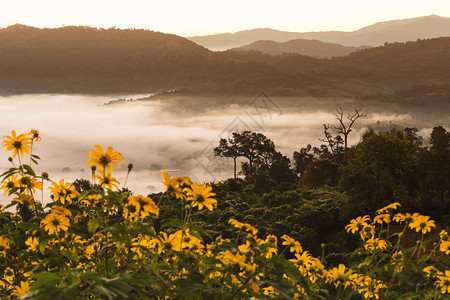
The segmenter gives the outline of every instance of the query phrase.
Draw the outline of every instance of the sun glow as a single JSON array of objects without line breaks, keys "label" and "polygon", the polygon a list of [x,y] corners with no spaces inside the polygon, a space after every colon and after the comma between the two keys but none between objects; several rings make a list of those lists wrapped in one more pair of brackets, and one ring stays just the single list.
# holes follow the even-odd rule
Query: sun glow
[{"label": "sun glow", "polygon": [[350,0],[338,1],[326,0],[313,2],[309,1],[278,1],[276,5],[271,1],[242,1],[232,0],[224,2],[213,2],[204,0],[184,1],[157,1],[131,0],[126,2],[99,0],[60,1],[48,0],[40,1],[19,0],[2,3],[0,11],[0,26],[5,27],[18,23],[42,28],[47,27],[51,28],[72,25],[86,25],[96,27],[141,28],[187,36],[234,32],[247,29],[268,27],[280,30],[305,32],[310,31],[327,31],[331,30],[350,31],[382,21],[409,18],[435,14],[445,17],[450,17],[450,2],[439,0],[422,1],[418,0],[378,1],[362,1]]}]

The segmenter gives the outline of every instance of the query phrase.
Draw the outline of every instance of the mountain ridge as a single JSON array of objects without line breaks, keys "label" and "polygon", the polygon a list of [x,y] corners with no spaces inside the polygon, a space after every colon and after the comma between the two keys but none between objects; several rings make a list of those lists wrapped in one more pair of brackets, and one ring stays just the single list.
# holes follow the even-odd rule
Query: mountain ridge
[{"label": "mountain ridge", "polygon": [[356,97],[377,93],[387,93],[419,84],[445,84],[450,82],[450,37],[419,40],[414,42],[394,43],[354,52],[346,56],[323,59],[295,54],[270,55],[255,51],[236,51],[214,52],[179,36],[143,30],[101,29],[86,27],[66,27],[54,29],[40,29],[17,25],[0,30],[0,93],[4,95],[27,93],[133,94],[152,93],[168,90],[181,90],[192,93],[231,95],[254,95],[264,90],[273,95],[332,97]]},{"label": "mountain ridge", "polygon": [[323,58],[328,58],[341,56],[345,56],[353,52],[369,48],[368,46],[362,46],[358,47],[350,46],[345,46],[335,43],[327,43],[316,40],[297,39],[284,42],[278,42],[263,40],[261,40],[236,48],[229,49],[232,51],[242,51],[255,50],[272,55],[278,55],[284,53],[292,53],[314,57]]},{"label": "mountain ridge", "polygon": [[280,31],[269,28],[261,28],[239,31],[235,33],[230,33],[201,36],[192,36],[187,38],[211,50],[225,50],[242,46],[258,40],[270,40],[278,42],[283,42],[294,39],[307,39],[318,40],[323,42],[338,43],[344,46],[370,46],[374,47],[383,45],[384,43],[412,41],[418,39],[450,36],[450,18],[441,17],[436,15],[430,15],[421,17],[380,22],[370,25],[354,31],[329,31],[307,32],[296,32]]}]

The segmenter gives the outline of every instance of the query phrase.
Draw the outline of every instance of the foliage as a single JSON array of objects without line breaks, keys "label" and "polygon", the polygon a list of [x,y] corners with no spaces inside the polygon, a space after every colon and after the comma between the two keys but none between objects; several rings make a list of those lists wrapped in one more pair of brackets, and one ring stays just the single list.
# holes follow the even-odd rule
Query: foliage
[{"label": "foliage", "polygon": [[216,156],[227,157],[233,158],[234,162],[234,177],[236,180],[236,158],[243,157],[249,160],[241,164],[241,173],[248,178],[254,176],[257,181],[266,171],[266,180],[272,179],[278,182],[295,182],[295,176],[290,167],[290,160],[279,152],[275,150],[275,144],[262,133],[258,133],[246,130],[242,132],[233,132],[232,137],[227,140],[222,138],[219,142],[219,146],[213,149]]},{"label": "foliage", "polygon": [[[0,212],[0,254],[1,258],[0,293],[2,298],[8,297],[26,299],[147,299],[151,298],[188,299],[404,299],[445,299],[450,292],[449,250],[450,244],[448,233],[442,230],[437,237],[432,230],[437,226],[427,215],[394,213],[402,205],[393,203],[376,211],[373,217],[367,215],[351,220],[345,230],[361,237],[359,248],[349,253],[346,265],[331,257],[324,259],[325,245],[321,246],[322,256],[315,257],[293,236],[286,234],[265,234],[243,219],[248,217],[241,209],[260,202],[274,210],[265,212],[258,208],[268,225],[278,226],[277,214],[291,212],[289,223],[314,224],[317,233],[328,230],[333,216],[327,214],[331,207],[339,208],[332,194],[328,199],[325,192],[314,194],[310,192],[274,191],[259,198],[248,195],[246,201],[236,201],[235,212],[216,200],[232,190],[243,197],[249,189],[238,181],[225,183],[214,192],[211,186],[193,182],[187,177],[173,177],[161,170],[162,182],[166,190],[154,199],[119,189],[119,183],[112,176],[112,166],[119,167],[124,157],[110,146],[105,152],[99,144],[88,155],[93,177],[91,184],[79,180],[78,188],[63,180],[51,181],[47,173],[36,175],[32,167],[40,158],[33,154],[33,145],[40,140],[39,132],[32,130],[29,134],[11,135],[3,144],[7,151],[13,151],[13,156],[9,159],[13,166],[2,174],[3,180],[2,191],[13,199]],[[221,224],[221,231],[230,237],[214,235],[195,221],[199,213],[213,219],[223,215],[233,216]],[[52,196],[52,202],[45,204],[37,199],[46,182],[51,182],[48,188]],[[403,240],[409,231],[417,231],[421,237],[411,246],[405,247]],[[170,204],[178,213],[165,217],[161,208]],[[312,230],[303,230],[298,233],[307,239],[315,234]],[[390,228],[397,224],[404,224],[400,232]],[[303,208],[292,213],[294,205]],[[16,214],[10,211],[15,205],[18,209]],[[326,265],[326,261],[334,261],[336,265]],[[276,228],[279,233],[286,229]]]},{"label": "foliage", "polygon": [[450,38],[446,37],[403,43],[395,43],[354,52],[347,56],[322,59],[294,54],[266,55],[256,51],[244,52],[232,51],[214,52],[179,36],[139,29],[95,28],[84,26],[40,29],[17,24],[0,30],[0,65],[2,69],[0,76],[0,92],[4,94],[37,93],[88,93],[92,94],[131,93],[147,93],[165,90],[178,90],[186,92],[203,94],[254,95],[263,90],[273,95],[282,96],[345,97],[365,96],[372,91],[400,89],[423,83],[448,83],[450,73],[448,67]]}]

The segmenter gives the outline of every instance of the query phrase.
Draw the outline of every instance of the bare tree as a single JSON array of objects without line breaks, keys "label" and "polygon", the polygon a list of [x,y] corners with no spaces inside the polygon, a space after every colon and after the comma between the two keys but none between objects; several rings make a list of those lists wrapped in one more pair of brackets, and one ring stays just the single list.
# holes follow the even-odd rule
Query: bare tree
[{"label": "bare tree", "polygon": [[[367,115],[368,114],[363,112],[363,108],[355,108],[353,114],[349,114],[346,116],[346,120],[344,120],[344,110],[340,107],[338,108],[334,114],[339,123],[339,126],[333,126],[337,131],[338,133],[343,135],[344,139],[344,155],[345,159],[347,159],[348,137],[356,120],[362,117],[366,117]],[[347,119],[349,122],[347,125],[345,124]]]},{"label": "bare tree", "polygon": [[[327,143],[329,148],[331,151],[331,155],[333,156],[337,156],[338,154],[342,149],[342,142],[343,144],[342,138],[338,135],[334,137],[332,135],[329,130],[332,126],[329,124],[323,124],[323,128],[324,128],[323,132],[325,137],[325,139],[323,139],[319,138],[320,141]],[[334,125],[333,128],[335,127]]]}]

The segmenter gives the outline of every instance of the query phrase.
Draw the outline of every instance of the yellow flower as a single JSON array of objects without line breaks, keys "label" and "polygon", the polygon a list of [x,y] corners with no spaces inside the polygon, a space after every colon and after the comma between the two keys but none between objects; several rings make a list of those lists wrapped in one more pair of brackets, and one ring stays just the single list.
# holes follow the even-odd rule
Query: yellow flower
[{"label": "yellow flower", "polygon": [[30,145],[31,143],[31,139],[26,135],[28,134],[22,134],[18,136],[16,136],[16,134],[15,130],[11,130],[11,136],[5,136],[3,137],[7,139],[2,142],[4,149],[5,147],[5,152],[9,151],[14,150],[13,155],[13,157],[17,156],[19,153],[22,158],[25,152],[25,154],[30,154],[31,149]]},{"label": "yellow flower", "polygon": [[135,196],[132,196],[128,197],[128,204],[133,206],[135,209],[134,214],[139,215],[143,218],[147,216],[151,213],[156,215],[157,217],[159,214],[159,209],[151,198],[142,196],[143,195],[139,195]]},{"label": "yellow flower", "polygon": [[244,224],[232,218],[230,219],[229,219],[228,223],[234,226],[235,228],[242,229],[242,228]]},{"label": "yellow flower", "polygon": [[440,271],[433,266],[431,265],[429,266],[428,266],[424,268],[423,269],[423,273],[424,271],[427,275],[427,277],[434,277],[439,274],[443,274],[439,272]]},{"label": "yellow flower", "polygon": [[328,275],[327,274],[327,273],[324,266],[318,258],[311,257],[311,264],[308,269],[308,273],[310,281],[313,283],[315,283],[316,282],[318,278],[322,278]]},{"label": "yellow flower", "polygon": [[254,235],[256,235],[258,231],[257,229],[249,224],[245,223],[242,223],[234,219],[231,219],[227,222],[232,225],[236,228],[241,229],[245,231],[251,232]]},{"label": "yellow flower", "polygon": [[213,198],[216,194],[212,192],[212,187],[208,186],[205,184],[193,183],[190,188],[185,188],[184,190],[186,193],[188,201],[192,201],[192,206],[195,207],[197,206],[200,211],[205,207],[212,211],[213,211],[213,206],[217,205],[217,201]]},{"label": "yellow flower", "polygon": [[410,213],[403,214],[401,213],[397,213],[394,217],[393,220],[399,223],[400,223],[406,222],[406,224],[409,224],[414,221],[414,219],[418,217],[419,215],[418,213],[414,213],[412,216]]},{"label": "yellow flower", "polygon": [[36,189],[38,190],[42,190],[42,182],[37,180],[36,178],[32,178],[29,176],[23,176],[23,177],[19,179],[19,184],[21,187],[25,187],[25,192],[31,193],[35,193]]},{"label": "yellow flower", "polygon": [[194,236],[189,233],[190,229],[185,229],[184,231],[180,230],[175,233],[177,234],[179,238],[181,243],[181,248],[198,249],[203,249],[204,247],[200,239]]},{"label": "yellow flower", "polygon": [[422,234],[424,234],[430,231],[432,227],[435,227],[435,223],[434,220],[429,220],[429,216],[425,216],[419,215],[409,224],[409,227],[416,230],[416,232],[422,231]]},{"label": "yellow flower", "polygon": [[440,287],[441,291],[442,294],[449,293],[450,293],[450,271],[446,270],[445,273],[446,274],[437,275],[438,281],[437,279],[436,284]]},{"label": "yellow flower", "polygon": [[401,204],[399,202],[395,202],[391,204],[389,204],[389,205],[377,210],[376,213],[377,214],[388,213],[390,209],[391,210],[394,210],[398,208],[399,207],[401,207]]},{"label": "yellow flower", "polygon": [[290,251],[293,252],[299,253],[303,252],[303,249],[300,243],[301,242],[299,242],[285,234],[280,238],[283,239],[282,245],[290,246]]},{"label": "yellow flower", "polygon": [[390,223],[391,219],[390,220],[390,215],[388,214],[380,214],[374,217],[374,223],[377,223],[381,224],[386,223],[386,224]]},{"label": "yellow flower", "polygon": [[268,287],[264,287],[263,290],[263,295],[269,296],[270,295],[279,295],[279,293],[273,288],[275,287],[269,286]]},{"label": "yellow flower", "polygon": [[40,138],[39,131],[37,130],[31,129],[29,135],[31,136],[31,140],[34,141],[41,141],[41,136]]},{"label": "yellow flower", "polygon": [[312,263],[312,258],[311,254],[307,251],[305,251],[301,253],[302,254],[296,253],[294,254],[296,258],[294,259],[289,259],[289,261],[293,262],[299,269],[302,268],[309,268],[309,267]]},{"label": "yellow flower", "polygon": [[387,285],[381,281],[376,279],[372,279],[371,277],[362,275],[360,274],[354,274],[350,275],[352,276],[357,286],[357,290],[362,296],[363,294],[364,299],[380,299],[380,291],[384,289],[387,289]]},{"label": "yellow flower", "polygon": [[345,288],[354,286],[355,282],[351,279],[350,275],[352,274],[352,270],[350,269],[346,270],[346,269],[345,265],[341,264],[336,268],[336,267],[332,269],[328,272],[327,282],[332,283],[334,284],[336,288],[340,285],[341,285]]},{"label": "yellow flower", "polygon": [[100,166],[100,170],[106,169],[108,173],[112,173],[112,165],[116,165],[119,169],[119,161],[123,163],[123,158],[120,152],[114,151],[113,152],[113,148],[109,146],[105,153],[100,145],[94,145],[96,151],[90,150],[88,153],[88,158],[91,158],[87,162],[87,164],[90,164],[90,167],[96,166]]},{"label": "yellow flower", "polygon": [[72,216],[72,212],[68,209],[61,206],[53,205],[51,213],[61,215],[65,217],[70,217]]},{"label": "yellow flower", "polygon": [[168,250],[175,250],[180,251],[181,249],[181,242],[178,234],[172,234],[168,235],[168,234],[164,232],[160,232],[161,237],[160,242],[163,250],[167,251]]},{"label": "yellow flower", "polygon": [[24,296],[29,292],[30,288],[30,286],[28,282],[20,282],[20,286],[15,286],[14,291],[13,289],[12,295],[17,296],[15,297],[20,298]]},{"label": "yellow flower", "polygon": [[450,254],[450,241],[442,241],[440,245],[440,250],[441,252],[445,252],[446,255]]},{"label": "yellow flower", "polygon": [[46,216],[44,220],[41,221],[41,227],[43,226],[44,228],[49,234],[58,233],[60,230],[67,231],[69,226],[70,226],[70,222],[69,219],[62,215],[51,213]]},{"label": "yellow flower", "polygon": [[143,257],[144,257],[145,252],[149,250],[155,249],[156,246],[158,242],[157,240],[147,235],[144,236],[140,235],[138,237],[133,240],[131,249],[132,251],[137,253],[138,257],[142,258]]},{"label": "yellow flower", "polygon": [[394,253],[393,253],[391,257],[391,265],[395,267],[394,268],[395,272],[399,273],[400,272],[403,270],[404,266],[403,262],[404,258],[402,251],[398,251]]},{"label": "yellow flower", "polygon": [[448,231],[442,230],[441,229],[440,235],[439,233],[441,241],[449,241],[449,236],[447,232]]},{"label": "yellow flower", "polygon": [[348,231],[347,232],[355,233],[357,231],[361,230],[364,226],[368,225],[368,222],[370,222],[370,218],[368,215],[364,215],[366,216],[360,217],[360,216],[355,219],[351,220],[350,223],[344,228]]},{"label": "yellow flower", "polygon": [[67,201],[69,205],[72,201],[78,194],[75,189],[75,187],[68,182],[64,183],[64,179],[61,179],[58,185],[56,182],[52,182],[51,186],[47,188],[52,192],[53,196],[53,201],[60,201],[63,205]]},{"label": "yellow flower", "polygon": [[6,196],[10,194],[10,191],[14,188],[19,188],[18,175],[12,175],[2,181],[3,184],[2,185],[0,188],[4,190],[4,195]]},{"label": "yellow flower", "polygon": [[216,257],[226,264],[237,264],[239,265],[241,269],[246,267],[246,256],[244,255],[242,255],[238,252],[237,251],[235,255],[228,250],[225,251],[219,252]]},{"label": "yellow flower", "polygon": [[14,280],[16,276],[15,272],[12,268],[8,267],[7,266],[3,273],[0,282],[0,287],[2,286],[4,287],[9,284],[9,285],[13,284]]},{"label": "yellow flower", "polygon": [[265,242],[268,243],[272,244],[277,245],[278,241],[276,236],[272,234],[268,234],[270,235],[267,235]]},{"label": "yellow flower", "polygon": [[18,194],[18,197],[13,200],[18,200],[20,203],[32,209],[36,209],[36,204],[40,202],[36,201],[35,201],[33,196],[31,195],[20,193],[22,194]]},{"label": "yellow flower", "polygon": [[9,239],[5,238],[1,236],[0,237],[0,253],[3,253],[1,254],[6,255],[6,250],[9,250],[10,248]]},{"label": "yellow flower", "polygon": [[100,174],[101,175],[95,175],[94,178],[98,180],[98,184],[103,187],[103,186],[108,188],[108,189],[112,190],[113,188],[118,189],[118,185],[120,184],[117,180],[116,178],[111,177],[111,173],[109,173],[109,172],[105,174],[104,170],[98,170]]},{"label": "yellow flower", "polygon": [[36,237],[29,237],[25,242],[26,245],[29,246],[30,250],[33,251],[37,251],[37,247],[39,246],[39,239]]},{"label": "yellow flower", "polygon": [[182,176],[180,177],[175,177],[175,179],[177,182],[179,187],[184,188],[189,187],[193,184],[192,183],[191,179],[187,176]]},{"label": "yellow flower", "polygon": [[385,240],[377,238],[371,238],[367,240],[364,246],[365,249],[368,250],[382,249],[386,249],[387,245],[387,243]]},{"label": "yellow flower", "polygon": [[174,193],[177,199],[184,199],[185,197],[185,193],[184,195],[183,190],[179,185],[179,181],[177,177],[171,178],[169,174],[168,174],[163,170],[161,170],[161,175],[163,179],[164,180],[160,182],[166,187],[166,191]]},{"label": "yellow flower", "polygon": [[372,238],[375,234],[375,226],[373,225],[365,225],[360,232],[360,236],[362,240],[364,240],[368,238]]}]

